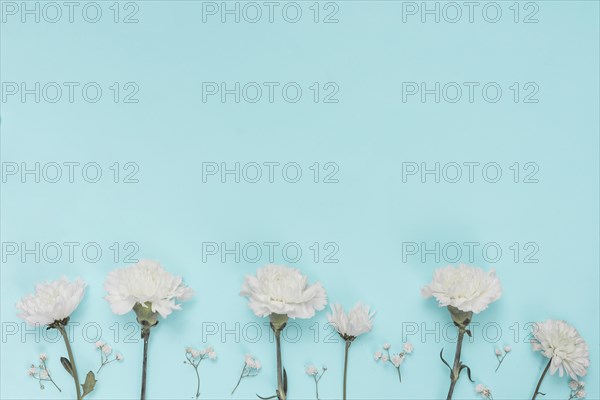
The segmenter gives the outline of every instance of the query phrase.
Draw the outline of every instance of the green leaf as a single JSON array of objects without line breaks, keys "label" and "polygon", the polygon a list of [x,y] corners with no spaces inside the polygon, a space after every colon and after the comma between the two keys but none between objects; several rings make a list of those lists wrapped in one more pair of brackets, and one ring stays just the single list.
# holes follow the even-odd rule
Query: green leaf
[{"label": "green leaf", "polygon": [[440,352],[440,358],[442,361],[450,370],[452,373],[452,369],[450,365],[446,361],[443,356],[443,347],[442,350]]},{"label": "green leaf", "polygon": [[93,372],[89,371],[86,377],[84,384],[81,385],[83,390],[82,397],[84,397],[88,394],[93,391],[97,381]]},{"label": "green leaf", "polygon": [[73,377],[73,372],[72,367],[70,362],[67,358],[63,357],[60,358],[61,363],[66,371]]}]

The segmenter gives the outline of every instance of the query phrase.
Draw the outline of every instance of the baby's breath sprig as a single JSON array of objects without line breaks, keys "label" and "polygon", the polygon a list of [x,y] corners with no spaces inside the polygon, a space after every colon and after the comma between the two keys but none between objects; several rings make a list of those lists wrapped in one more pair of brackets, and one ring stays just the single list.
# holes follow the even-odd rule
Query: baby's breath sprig
[{"label": "baby's breath sprig", "polygon": [[40,353],[39,358],[40,362],[37,367],[33,363],[28,370],[28,375],[34,378],[38,381],[41,390],[45,389],[44,382],[51,382],[56,388],[59,392],[63,392],[54,381],[51,376],[46,363],[48,357],[46,353]]},{"label": "baby's breath sprig", "polygon": [[188,347],[185,349],[185,353],[186,361],[183,361],[184,364],[187,364],[193,367],[195,371],[197,380],[196,393],[195,397],[197,400],[200,396],[200,383],[199,366],[202,361],[206,359],[216,360],[217,354],[211,346],[209,346],[204,349],[199,350]]}]

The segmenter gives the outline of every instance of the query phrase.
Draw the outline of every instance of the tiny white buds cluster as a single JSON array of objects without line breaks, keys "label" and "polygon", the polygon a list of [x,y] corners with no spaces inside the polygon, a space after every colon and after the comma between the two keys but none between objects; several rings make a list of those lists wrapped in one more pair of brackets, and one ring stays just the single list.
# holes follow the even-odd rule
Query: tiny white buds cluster
[{"label": "tiny white buds cluster", "polygon": [[116,361],[120,362],[124,360],[123,354],[118,353],[111,359],[110,356],[113,352],[113,348],[108,344],[102,341],[97,341],[95,344],[96,349],[100,351],[100,365],[96,373],[98,374],[103,368],[105,366]]},{"label": "tiny white buds cluster", "polygon": [[475,388],[475,392],[480,394],[481,395],[483,399],[489,400],[493,400],[491,390],[484,385],[480,383],[481,384],[477,384]]},{"label": "tiny white buds cluster", "polygon": [[410,343],[407,342],[403,344],[403,351],[399,353],[395,354],[390,353],[391,344],[387,343],[383,344],[383,352],[379,351],[375,352],[374,356],[375,362],[381,361],[384,363],[391,363],[397,370],[399,380],[400,384],[402,382],[401,377],[400,367],[405,360],[407,355],[411,354],[414,350],[414,346]]},{"label": "tiny white buds cluster", "polygon": [[313,365],[308,365],[310,366],[306,367],[306,374],[310,376],[313,376],[318,374],[318,369]]},{"label": "tiny white buds cluster", "polygon": [[316,400],[319,400],[319,389],[318,385],[323,376],[327,370],[327,366],[323,366],[321,372],[319,372],[319,370],[316,366],[311,364],[306,367],[305,371],[308,376],[312,377],[315,383],[315,386]]},{"label": "tiny white buds cluster", "polygon": [[32,377],[38,381],[41,390],[45,389],[44,382],[51,382],[58,391],[61,392],[61,390],[53,380],[47,367],[46,361],[49,359],[46,353],[40,353],[39,358],[40,361],[37,367],[32,363],[30,367],[27,371],[28,376]]},{"label": "tiny white buds cluster", "polygon": [[502,350],[497,348],[495,349],[495,353],[498,363],[497,368],[496,366],[495,372],[497,372],[508,353],[511,352],[512,348],[507,345],[503,347],[504,352],[504,354]]},{"label": "tiny white buds cluster", "polygon": [[571,380],[569,383],[569,387],[571,390],[570,396],[568,400],[579,399],[581,399],[585,398],[587,394],[585,390],[584,391],[585,384],[583,381]]},{"label": "tiny white buds cluster", "polygon": [[216,360],[217,354],[212,346],[208,346],[205,348],[200,350],[189,347],[185,347],[185,354],[186,360],[182,363],[187,364],[193,367],[196,371],[197,386],[196,393],[196,399],[198,399],[200,395],[200,377],[198,369],[201,362],[206,359]]},{"label": "tiny white buds cluster", "polygon": [[259,371],[262,367],[262,364],[250,354],[246,354],[244,358],[244,364],[240,376],[236,385],[231,393],[233,395],[243,379],[247,377],[253,377],[258,375]]}]

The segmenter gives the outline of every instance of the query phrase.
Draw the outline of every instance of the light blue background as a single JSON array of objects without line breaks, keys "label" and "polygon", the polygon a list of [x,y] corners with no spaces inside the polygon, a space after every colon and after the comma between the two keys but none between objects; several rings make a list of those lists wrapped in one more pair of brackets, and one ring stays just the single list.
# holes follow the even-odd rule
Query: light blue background
[{"label": "light blue background", "polygon": [[[255,354],[265,366],[260,376],[243,382],[233,398],[253,399],[255,394],[270,395],[275,387],[274,347],[265,330],[257,343],[215,336],[202,343],[202,323],[261,323],[238,294],[244,276],[267,262],[222,262],[215,256],[202,263],[202,242],[299,242],[304,256],[294,265],[326,287],[330,300],[350,306],[360,299],[377,310],[374,330],[351,346],[348,397],[358,399],[445,399],[449,373],[437,357],[442,346],[449,360],[455,344],[433,335],[410,337],[416,349],[402,367],[403,383],[399,385],[393,368],[374,363],[372,356],[386,341],[399,351],[406,322],[431,329],[449,322],[448,314],[418,292],[445,261],[402,259],[402,242],[498,242],[504,250],[501,260],[490,265],[477,253],[474,265],[496,268],[504,289],[503,298],[474,320],[482,325],[495,322],[503,329],[496,345],[476,332],[474,342],[465,344],[463,361],[472,367],[474,378],[490,387],[496,399],[529,399],[546,360],[530,350],[523,324],[548,318],[565,319],[576,327],[590,346],[591,366],[586,380],[589,399],[599,399],[598,155],[598,1],[540,1],[537,24],[512,23],[508,2],[500,3],[505,14],[497,24],[485,23],[477,13],[475,23],[419,23],[417,16],[402,24],[400,1],[339,1],[338,24],[313,24],[305,1],[301,23],[220,23],[214,17],[203,25],[200,2],[139,1],[138,24],[113,24],[108,14],[98,23],[22,23],[12,17],[1,28],[1,82],[97,81],[105,88],[113,82],[138,82],[138,104],[113,103],[106,94],[99,103],[22,103],[13,99],[1,103],[1,156],[3,162],[98,162],[106,175],[99,183],[22,183],[14,176],[1,186],[2,242],[98,242],[104,250],[102,261],[46,263],[9,256],[1,268],[3,334],[9,323],[18,323],[14,304],[41,280],[80,276],[88,282],[86,297],[71,319],[81,324],[73,340],[80,373],[97,368],[99,355],[79,329],[91,321],[103,327],[102,337],[125,356],[124,364],[108,366],[100,375],[94,399],[133,399],[139,392],[141,344],[123,342],[132,315],[114,317],[104,299],[103,282],[108,271],[123,264],[123,256],[115,263],[108,248],[113,242],[139,244],[137,257],[156,259],[197,291],[196,297],[152,332],[148,392],[151,399],[188,399],[195,393],[193,369],[183,364],[185,346],[214,345],[219,361],[202,363],[202,399],[229,398],[246,353]],[[39,342],[30,333],[24,342],[15,334],[1,343],[1,398],[6,399],[71,399],[72,383],[59,365],[64,344]],[[284,343],[284,362],[290,378],[289,399],[313,399],[314,386],[303,370],[308,363],[329,366],[320,386],[321,398],[341,398],[343,343],[324,343],[325,329],[315,344],[313,324],[325,325],[325,311],[310,321],[298,321],[303,334],[298,343]],[[297,81],[307,90],[299,103],[202,103],[201,90],[203,81]],[[499,103],[402,102],[401,91],[403,81],[498,81],[506,91]],[[479,178],[473,183],[421,183],[416,177],[402,183],[402,162],[497,162],[503,166],[503,180],[492,185]],[[300,182],[221,183],[217,178],[202,183],[202,162],[300,162],[304,175]],[[50,369],[64,393],[48,388],[42,393],[25,371],[40,351],[48,352]],[[539,83],[538,104],[513,103],[506,88],[516,81]],[[338,104],[312,103],[307,87],[314,82],[338,82]],[[335,161],[340,167],[337,184],[312,183],[308,165]],[[537,184],[512,183],[509,165],[534,161],[540,167]],[[138,184],[111,183],[109,164],[138,163]],[[508,246],[515,242],[539,244],[538,263],[514,262]],[[338,263],[315,262],[308,247],[314,242],[339,244]],[[548,400],[568,398],[567,379],[549,375],[542,388]],[[514,348],[497,374],[494,347],[507,344]],[[479,398],[464,375],[456,389],[456,398]],[[109,328],[119,322],[119,337]]]}]

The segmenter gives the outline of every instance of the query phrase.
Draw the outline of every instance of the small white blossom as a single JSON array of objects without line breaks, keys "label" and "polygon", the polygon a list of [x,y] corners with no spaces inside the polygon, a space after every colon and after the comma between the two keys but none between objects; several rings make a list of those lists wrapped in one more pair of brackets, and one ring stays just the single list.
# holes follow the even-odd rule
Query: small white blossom
[{"label": "small white blossom", "polygon": [[47,359],[47,354],[45,353],[40,353],[39,358],[42,361],[46,361]]},{"label": "small white blossom", "polygon": [[497,356],[501,356],[503,354],[501,350],[500,349],[496,349],[495,352],[495,353]]},{"label": "small white blossom", "polygon": [[398,368],[402,363],[404,358],[402,356],[398,355],[392,355],[391,357],[391,361],[394,366]]},{"label": "small white blossom", "polygon": [[511,346],[506,345],[505,347],[504,345],[504,351],[507,353],[511,352],[512,349]]},{"label": "small white blossom", "polygon": [[316,375],[318,373],[318,369],[313,365],[308,365],[310,366],[306,367],[306,371],[305,371],[307,375]]},{"label": "small white blossom", "polygon": [[125,359],[124,358],[122,354],[121,353],[117,353],[115,357],[117,361],[121,361]]},{"label": "small white blossom", "polygon": [[29,368],[27,372],[28,374],[28,375],[32,376],[36,374],[37,373],[37,369],[33,366]]},{"label": "small white blossom", "polygon": [[414,348],[412,344],[408,342],[406,343],[404,343],[403,348],[405,353],[410,354],[413,352]]},{"label": "small white blossom", "polygon": [[374,357],[374,358],[376,361],[382,358],[382,352],[379,351],[375,352]]},{"label": "small white blossom", "polygon": [[112,347],[110,345],[106,344],[103,346],[102,347],[102,352],[107,356],[109,356],[112,352]]},{"label": "small white blossom", "polygon": [[385,343],[383,346],[384,351],[385,350],[389,350],[391,346],[389,343]]}]

